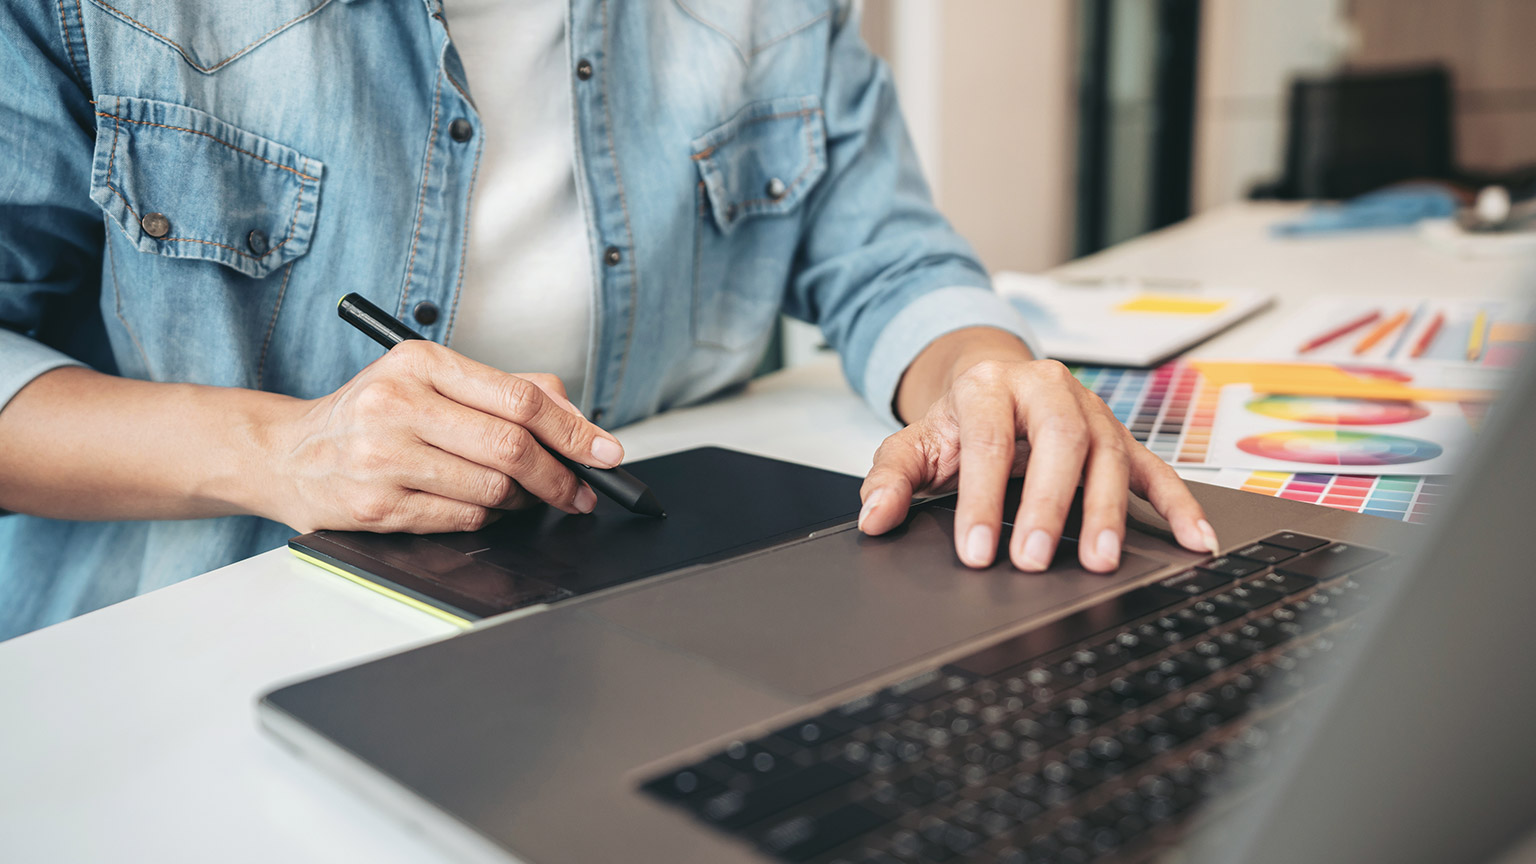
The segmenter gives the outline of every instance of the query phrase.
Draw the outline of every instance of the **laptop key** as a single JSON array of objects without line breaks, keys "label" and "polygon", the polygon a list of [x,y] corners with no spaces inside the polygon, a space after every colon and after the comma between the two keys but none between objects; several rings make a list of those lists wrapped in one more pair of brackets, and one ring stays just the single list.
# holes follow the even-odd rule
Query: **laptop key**
[{"label": "laptop key", "polygon": [[1288,573],[1274,572],[1246,584],[1255,587],[1261,587],[1279,591],[1288,596],[1312,588],[1317,584],[1317,580],[1312,577]]},{"label": "laptop key", "polygon": [[715,794],[723,789],[722,784],[691,767],[666,775],[643,785],[644,790],[663,798],[684,803]]},{"label": "laptop key", "polygon": [[1192,568],[1160,582],[1160,586],[1183,592],[1192,596],[1202,594],[1226,586],[1236,578],[1225,573]]},{"label": "laptop key", "polygon": [[1255,575],[1266,569],[1267,565],[1257,562],[1231,556],[1221,556],[1210,561],[1195,565],[1200,569],[1222,574],[1234,578],[1242,578]]},{"label": "laptop key", "polygon": [[1262,543],[1302,552],[1307,552],[1327,545],[1329,541],[1324,539],[1289,531],[1284,531],[1263,539]]},{"label": "laptop key", "polygon": [[1334,543],[1328,547],[1278,566],[1277,570],[1283,574],[1309,577],[1319,581],[1327,581],[1354,571],[1385,557],[1385,553],[1373,549],[1345,543]]},{"label": "laptop key", "polygon": [[1237,550],[1233,554],[1242,558],[1266,564],[1271,565],[1296,557],[1299,553],[1295,550],[1259,542]]},{"label": "laptop key", "polygon": [[[712,813],[707,802],[700,810],[702,816],[725,827],[734,828],[745,826],[801,803],[852,781],[863,774],[862,769],[848,763],[820,763],[742,794],[731,802],[734,806],[728,811],[723,809]],[[723,798],[724,793],[710,800]]]},{"label": "laptop key", "polygon": [[1282,600],[1284,595],[1274,590],[1250,584],[1236,587],[1213,598],[1217,602],[1239,606],[1249,611],[1255,611]]},{"label": "laptop key", "polygon": [[758,835],[758,842],[765,851],[788,861],[806,861],[886,823],[888,819],[883,814],[860,803],[849,803],[820,814],[801,814],[767,825]]}]

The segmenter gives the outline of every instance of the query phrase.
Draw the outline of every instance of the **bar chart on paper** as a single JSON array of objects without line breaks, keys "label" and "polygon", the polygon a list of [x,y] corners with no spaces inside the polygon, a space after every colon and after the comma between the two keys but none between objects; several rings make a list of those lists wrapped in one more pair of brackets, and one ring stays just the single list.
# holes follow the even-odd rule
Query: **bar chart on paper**
[{"label": "bar chart on paper", "polygon": [[[1074,367],[1072,371],[1087,389],[1099,396],[1139,442],[1175,467],[1213,469],[1212,438],[1221,404],[1221,388],[1210,384],[1193,365],[1175,362],[1150,370],[1089,366]],[[1312,473],[1225,467],[1212,471],[1210,482],[1236,489],[1412,523],[1425,522],[1444,495],[1447,477],[1438,475]],[[1405,422],[1419,418],[1422,409],[1412,403],[1384,402],[1354,406],[1343,401],[1271,396],[1256,398],[1247,410],[1260,414],[1315,423],[1346,436],[1351,425]],[[1464,406],[1472,415],[1478,406]]]},{"label": "bar chart on paper", "polygon": [[1165,461],[1176,466],[1197,467],[1206,463],[1219,403],[1219,388],[1206,386],[1197,369],[1182,362],[1173,362],[1149,370],[1091,366],[1074,367],[1072,371],[1086,388],[1103,399],[1119,421],[1131,431],[1133,437]]},{"label": "bar chart on paper", "polygon": [[1221,471],[1216,482],[1221,485],[1259,494],[1283,498],[1401,521],[1423,523],[1445,495],[1447,478],[1442,476],[1378,476],[1260,471],[1226,469]]}]

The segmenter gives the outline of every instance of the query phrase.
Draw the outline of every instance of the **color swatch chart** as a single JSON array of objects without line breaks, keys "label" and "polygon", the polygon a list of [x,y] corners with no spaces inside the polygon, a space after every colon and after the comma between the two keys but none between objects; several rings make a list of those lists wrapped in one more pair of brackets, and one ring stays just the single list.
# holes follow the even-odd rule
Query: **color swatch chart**
[{"label": "color swatch chart", "polygon": [[1089,366],[1073,367],[1072,371],[1085,387],[1103,399],[1114,414],[1131,432],[1133,437],[1165,461],[1175,465],[1196,466],[1206,464],[1219,401],[1219,388],[1206,387],[1199,372],[1183,362],[1174,362],[1149,370]]},{"label": "color swatch chart", "polygon": [[1246,491],[1401,521],[1421,523],[1446,493],[1446,477],[1336,475],[1261,471],[1243,472],[1228,470],[1223,473],[1222,483]]}]

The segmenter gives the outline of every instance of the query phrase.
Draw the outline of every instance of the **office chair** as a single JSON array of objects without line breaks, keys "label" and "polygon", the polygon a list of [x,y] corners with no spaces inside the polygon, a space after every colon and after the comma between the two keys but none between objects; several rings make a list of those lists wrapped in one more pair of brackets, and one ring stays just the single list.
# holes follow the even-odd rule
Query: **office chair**
[{"label": "office chair", "polygon": [[1326,78],[1297,78],[1291,86],[1284,172],[1279,180],[1254,186],[1249,198],[1308,199],[1345,199],[1407,179],[1457,179],[1452,128],[1452,91],[1449,71],[1439,66],[1387,71],[1349,72]]}]

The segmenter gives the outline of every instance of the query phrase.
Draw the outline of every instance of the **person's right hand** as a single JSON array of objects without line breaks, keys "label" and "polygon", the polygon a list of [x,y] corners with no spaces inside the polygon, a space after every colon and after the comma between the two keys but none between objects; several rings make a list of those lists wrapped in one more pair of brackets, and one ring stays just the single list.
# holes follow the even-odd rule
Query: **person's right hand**
[{"label": "person's right hand", "polygon": [[429,341],[409,341],[396,346],[331,395],[295,404],[293,412],[276,420],[272,431],[274,458],[264,514],[302,532],[325,529],[425,533],[477,530],[497,518],[500,511],[547,503],[570,513],[589,513],[596,504],[596,494],[547,451],[552,449],[582,464],[605,468],[617,466],[625,455],[617,439],[581,416],[554,375],[508,375]]}]

